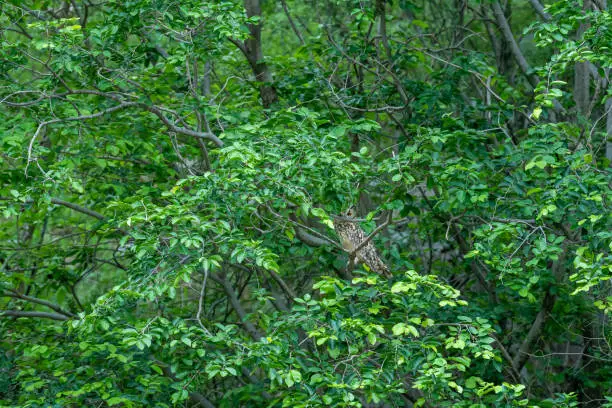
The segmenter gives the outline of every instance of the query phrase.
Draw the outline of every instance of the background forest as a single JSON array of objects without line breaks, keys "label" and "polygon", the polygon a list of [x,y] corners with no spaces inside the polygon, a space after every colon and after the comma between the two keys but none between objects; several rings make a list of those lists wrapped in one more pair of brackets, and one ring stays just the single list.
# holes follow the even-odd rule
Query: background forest
[{"label": "background forest", "polygon": [[[612,167],[612,18],[606,0],[243,0],[4,0],[0,2],[0,406],[13,407],[612,407],[612,210]],[[342,247],[335,225],[342,220],[362,233],[356,249],[375,246],[393,276],[381,276]]]}]

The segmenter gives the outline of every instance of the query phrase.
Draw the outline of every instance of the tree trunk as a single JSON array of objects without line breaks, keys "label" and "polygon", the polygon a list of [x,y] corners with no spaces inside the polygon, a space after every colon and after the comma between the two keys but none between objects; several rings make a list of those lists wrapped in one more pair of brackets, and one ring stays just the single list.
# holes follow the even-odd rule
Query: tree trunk
[{"label": "tree trunk", "polygon": [[[245,41],[243,50],[257,81],[261,83],[260,88],[260,94],[264,108],[268,108],[277,101],[277,96],[275,88],[271,85],[272,79],[269,69],[264,60],[261,42],[261,33],[262,25],[261,21],[257,24],[249,24],[249,29],[251,37]],[[246,11],[248,17],[258,16],[261,17],[261,9],[259,0],[245,0],[244,4]]]},{"label": "tree trunk", "polygon": [[[589,62],[580,62],[575,64],[574,81],[574,100],[576,104],[577,115],[584,115],[588,114],[590,102],[590,73]],[[582,23],[579,28],[577,34],[578,40],[588,28],[588,24]],[[588,11],[591,6],[590,0],[584,0],[583,7],[584,11]]]},{"label": "tree trunk", "polygon": [[607,122],[606,131],[607,135],[606,152],[606,158],[610,161],[609,165],[612,166],[612,99],[608,99],[605,106],[607,118]]}]

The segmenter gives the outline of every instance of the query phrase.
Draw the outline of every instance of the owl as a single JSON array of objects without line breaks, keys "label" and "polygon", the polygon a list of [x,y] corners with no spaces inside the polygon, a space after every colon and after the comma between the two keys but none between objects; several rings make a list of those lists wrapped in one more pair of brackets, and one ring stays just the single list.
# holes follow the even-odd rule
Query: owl
[{"label": "owl", "polygon": [[[353,219],[355,212],[352,208],[345,214],[349,217],[333,217],[334,228],[341,239],[343,249],[350,254],[358,248],[362,242],[366,240],[367,237],[357,221]],[[381,259],[371,239],[367,244],[358,250],[355,255],[357,261],[363,263],[372,271],[388,278],[392,276],[386,264]]]}]

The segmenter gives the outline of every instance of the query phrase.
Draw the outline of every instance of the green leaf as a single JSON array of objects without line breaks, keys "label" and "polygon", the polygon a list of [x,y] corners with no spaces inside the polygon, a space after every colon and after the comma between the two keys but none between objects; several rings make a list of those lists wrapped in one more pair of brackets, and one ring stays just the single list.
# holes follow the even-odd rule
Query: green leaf
[{"label": "green leaf", "polygon": [[416,284],[404,282],[395,282],[391,289],[392,294],[393,293],[403,293],[413,291],[417,289]]},{"label": "green leaf", "polygon": [[404,323],[396,323],[392,328],[392,333],[397,336],[404,334],[406,326]]},{"label": "green leaf", "polygon": [[152,370],[159,374],[159,375],[163,375],[163,373],[162,369],[158,366],[153,364],[153,365],[150,366]]},{"label": "green leaf", "polygon": [[539,119],[542,112],[542,108],[539,106],[537,106],[533,111],[531,117],[536,120],[538,120]]}]

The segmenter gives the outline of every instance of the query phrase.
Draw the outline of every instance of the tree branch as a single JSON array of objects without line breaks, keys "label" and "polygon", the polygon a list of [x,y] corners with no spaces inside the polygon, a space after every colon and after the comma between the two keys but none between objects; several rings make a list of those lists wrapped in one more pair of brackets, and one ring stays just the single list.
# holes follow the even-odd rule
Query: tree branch
[{"label": "tree branch", "polygon": [[301,44],[304,45],[305,43],[303,37],[294,22],[288,9],[288,8],[287,4],[285,0],[281,0],[281,3],[285,14],[289,22],[292,29],[298,38]]},{"label": "tree branch", "polygon": [[27,157],[26,174],[29,163],[33,160],[31,159],[32,153],[33,145],[41,131],[47,126],[53,124],[62,122],[75,121],[83,121],[91,119],[100,117],[113,112],[132,106],[136,106],[139,104],[135,102],[124,102],[115,106],[93,114],[87,115],[82,115],[73,117],[52,119],[52,120],[42,122],[38,125],[37,129],[32,137],[28,146],[27,152]]},{"label": "tree branch", "polygon": [[[64,206],[73,210],[90,216],[100,220],[106,220],[106,217],[99,213],[95,211],[79,205],[72,203],[56,198],[51,198],[51,203],[58,205]],[[0,197],[0,201],[14,201],[14,199],[10,197]],[[23,202],[30,204],[36,201],[29,199]]]},{"label": "tree branch", "polygon": [[555,303],[556,297],[547,292],[544,298],[541,309],[538,313],[513,360],[513,366],[519,371],[520,371],[529,358],[529,352],[533,344],[537,339],[541,333],[544,324],[548,315]]},{"label": "tree branch", "polygon": [[0,296],[9,297],[22,300],[33,303],[41,305],[49,308],[60,314],[64,315],[64,316],[73,318],[77,316],[76,315],[68,311],[63,310],[59,305],[53,303],[46,300],[26,295],[24,295],[13,290],[11,292],[7,292],[0,294]]},{"label": "tree branch", "polygon": [[[552,292],[556,285],[549,285],[543,300],[541,308],[533,322],[526,336],[513,360],[513,365],[518,372],[520,372],[530,356],[530,350],[532,346],[536,341],[540,335],[547,318],[555,305],[558,296]],[[552,274],[557,284],[562,281],[564,273],[565,249],[559,256],[558,260],[554,261],[552,268]]]},{"label": "tree branch", "polygon": [[61,314],[44,312],[28,311],[4,310],[0,310],[0,317],[30,318],[43,318],[60,321],[65,321],[70,319],[66,316]]},{"label": "tree branch", "polygon": [[[212,141],[220,148],[225,144],[212,132],[206,132],[196,131],[184,127],[178,126],[166,117],[162,108],[144,103],[140,102],[126,102],[117,94],[106,93],[93,90],[75,90],[69,89],[69,91],[61,94],[48,96],[51,98],[64,96],[72,94],[77,95],[81,94],[86,95],[94,95],[114,100],[120,103],[103,111],[88,115],[82,115],[65,118],[59,118],[41,122],[30,141],[28,148],[28,166],[31,160],[31,156],[33,145],[41,131],[47,126],[56,123],[74,121],[83,121],[100,117],[116,111],[132,107],[138,107],[156,115],[170,131],[180,134]],[[34,102],[42,100],[42,97]],[[30,105],[30,102],[25,103]]]},{"label": "tree branch", "polygon": [[371,241],[374,237],[391,223],[392,213],[390,210],[387,217],[387,220],[375,229],[373,230],[371,234],[368,235],[364,241],[363,241],[358,245],[356,247],[352,252],[351,250],[350,256],[354,257],[359,250],[360,250]]},{"label": "tree branch", "polygon": [[177,133],[198,138],[206,139],[211,141],[219,147],[223,147],[224,143],[215,135],[211,132],[200,132],[178,126],[173,123],[164,115],[162,110],[154,106],[151,106],[140,102],[139,106],[148,111],[154,114],[159,117],[161,121],[165,124],[168,129]]},{"label": "tree branch", "polygon": [[549,21],[551,20],[551,16],[549,13],[545,12],[544,7],[539,1],[540,0],[529,0],[536,12],[544,21]]},{"label": "tree branch", "polygon": [[245,329],[248,333],[254,340],[258,341],[263,335],[247,318],[247,314],[241,304],[231,283],[226,277],[220,277],[216,275],[211,274],[210,278],[222,286],[229,300],[232,307],[236,313],[243,324]]},{"label": "tree branch", "polygon": [[512,53],[520,69],[531,85],[536,88],[540,80],[537,75],[533,74],[529,65],[518,45],[509,25],[499,1],[492,1],[492,9],[499,28],[506,41],[510,44]]},{"label": "tree branch", "polygon": [[495,335],[492,335],[502,355],[510,365],[510,371],[515,382],[520,382],[520,373],[516,368],[514,365],[514,361],[505,347]]},{"label": "tree branch", "polygon": [[72,203],[56,198],[51,198],[51,203],[69,208],[73,210],[100,220],[106,220],[106,217],[99,213],[95,211],[79,205]]},{"label": "tree branch", "polygon": [[270,275],[277,283],[291,300],[295,299],[297,296],[295,293],[286,283],[277,273],[271,270],[267,270],[267,271]]},{"label": "tree branch", "polygon": [[[201,393],[194,391],[189,391],[189,398],[193,401],[206,408],[216,408],[214,404],[203,395]],[[163,373],[169,378],[176,382],[181,381],[172,372],[169,366],[165,363],[154,358],[152,360],[156,362],[160,367]]]},{"label": "tree branch", "polygon": [[296,224],[296,237],[301,241],[306,244],[310,246],[316,247],[328,245],[330,244],[330,242],[309,233],[300,226]]}]

